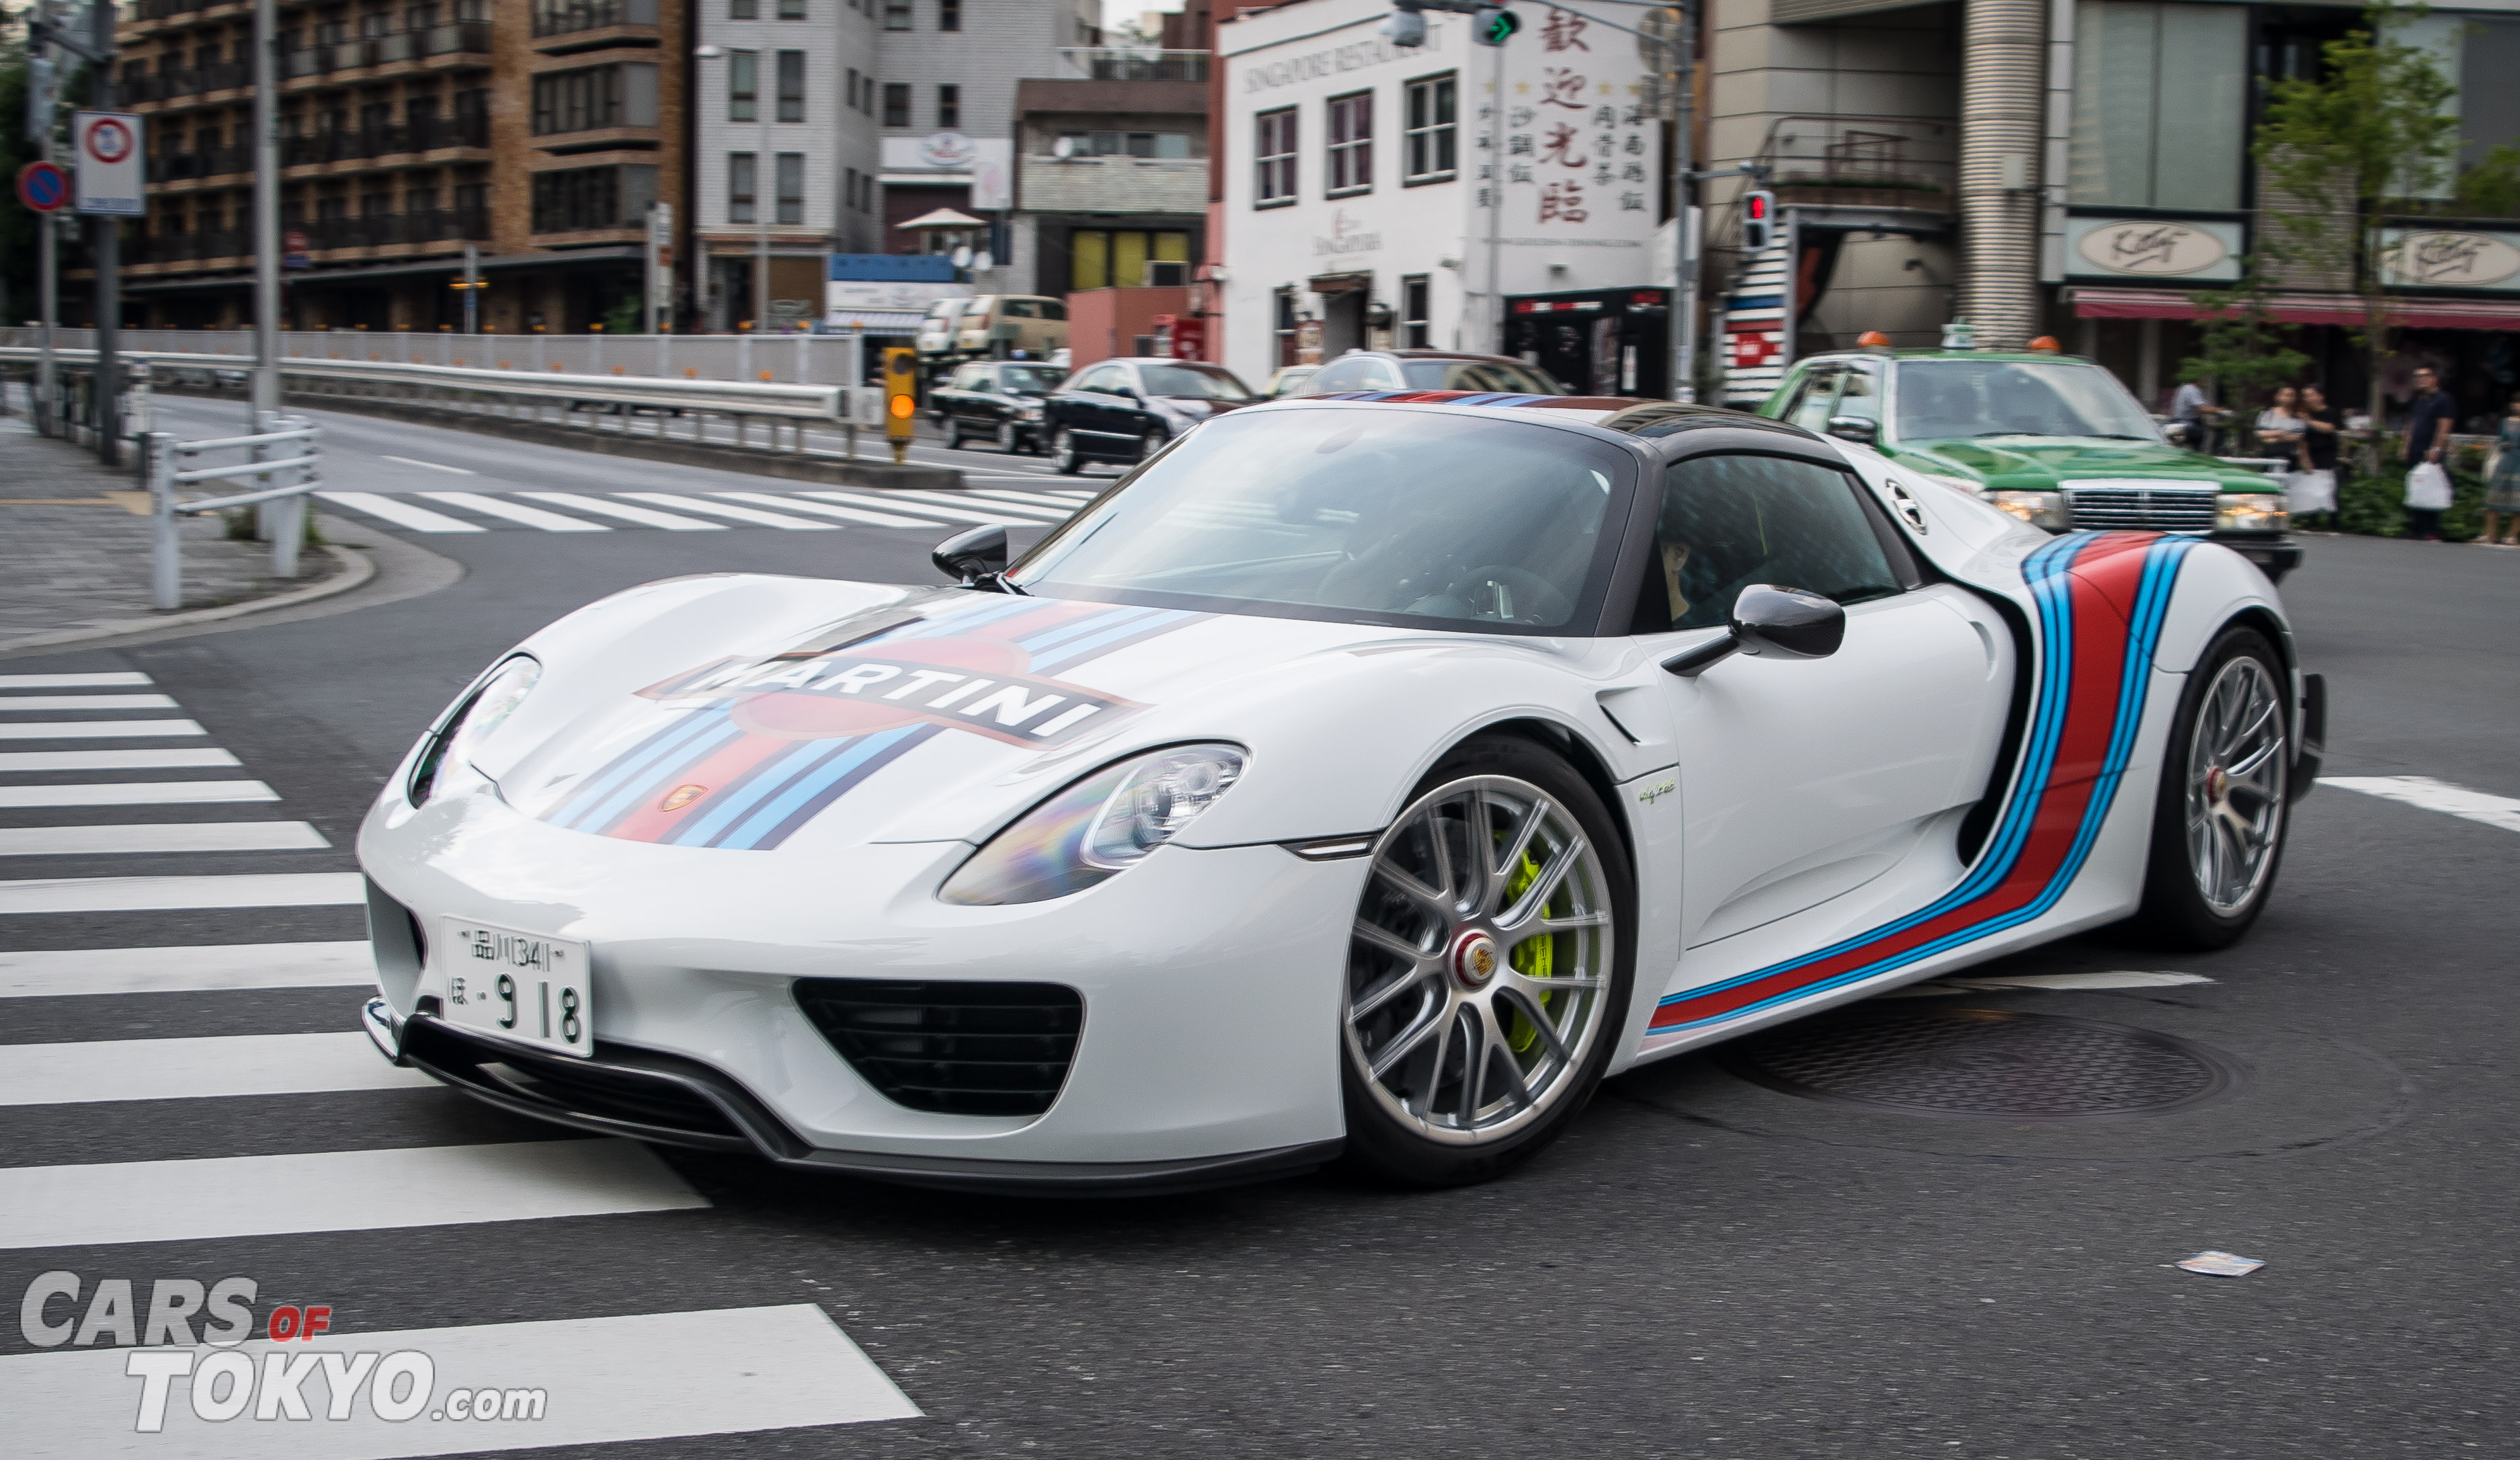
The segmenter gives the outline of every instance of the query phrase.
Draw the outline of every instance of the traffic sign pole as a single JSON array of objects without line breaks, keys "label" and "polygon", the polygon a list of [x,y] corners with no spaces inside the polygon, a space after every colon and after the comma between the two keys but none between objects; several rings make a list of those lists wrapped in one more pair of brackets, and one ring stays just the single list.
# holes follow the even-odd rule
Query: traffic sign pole
[{"label": "traffic sign pole", "polygon": [[[95,380],[97,449],[100,462],[109,468],[117,465],[119,453],[120,362],[118,357],[119,297],[119,219],[101,215],[91,220],[91,251],[95,266],[94,306],[97,327]],[[92,7],[92,48],[105,62],[91,66],[91,106],[98,112],[112,112],[115,102],[113,78],[114,27],[120,7],[99,2]],[[137,139],[126,136],[125,145],[137,150]]]},{"label": "traffic sign pole", "polygon": [[249,416],[252,433],[259,435],[273,429],[269,423],[282,404],[278,336],[281,316],[280,198],[277,152],[276,0],[256,0],[253,16],[252,46],[254,178],[252,197],[255,260],[254,285],[255,366],[250,387]]}]

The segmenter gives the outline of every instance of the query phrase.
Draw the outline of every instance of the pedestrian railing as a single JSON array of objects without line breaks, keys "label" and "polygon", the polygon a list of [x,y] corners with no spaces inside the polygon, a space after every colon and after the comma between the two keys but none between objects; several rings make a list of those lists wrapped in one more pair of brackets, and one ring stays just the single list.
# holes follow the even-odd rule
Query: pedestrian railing
[{"label": "pedestrian railing", "polygon": [[[148,433],[143,435],[150,474],[151,506],[155,524],[152,570],[153,598],[157,609],[173,610],[181,605],[181,547],[178,517],[256,506],[260,531],[272,544],[272,575],[285,580],[297,574],[299,548],[305,534],[305,496],[321,484],[317,476],[319,428],[297,420],[287,429],[250,435],[180,442],[167,433]],[[228,482],[250,478],[269,483],[284,476],[292,479],[232,495],[184,501],[179,489],[208,482]],[[249,451],[249,460],[225,466],[185,466],[202,454],[233,449]]]}]

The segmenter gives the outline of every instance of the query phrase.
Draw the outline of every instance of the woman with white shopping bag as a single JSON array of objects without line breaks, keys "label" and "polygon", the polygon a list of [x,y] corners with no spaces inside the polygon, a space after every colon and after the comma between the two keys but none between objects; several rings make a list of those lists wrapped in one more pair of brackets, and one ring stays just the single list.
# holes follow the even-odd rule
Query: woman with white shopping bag
[{"label": "woman with white shopping bag", "polygon": [[2452,486],[2446,465],[2449,440],[2456,417],[2453,398],[2440,388],[2438,373],[2430,367],[2418,367],[2413,373],[2415,391],[2410,407],[2404,447],[2408,467],[2405,498],[2408,536],[2420,540],[2441,541],[2441,514],[2453,504]]},{"label": "woman with white shopping bag", "polygon": [[2300,467],[2300,453],[2306,427],[2299,415],[2299,392],[2291,385],[2276,388],[2270,406],[2259,413],[2254,428],[2258,452],[2264,458],[2281,458],[2287,465],[2271,473],[2289,498],[2294,478]]},{"label": "woman with white shopping bag", "polygon": [[2301,468],[2290,479],[2287,505],[2292,525],[2297,528],[2308,528],[2316,518],[2318,525],[2333,530],[2337,502],[2337,475],[2341,424],[2338,411],[2329,406],[2322,391],[2317,386],[2302,387],[2300,418],[2305,430],[2299,452]]}]

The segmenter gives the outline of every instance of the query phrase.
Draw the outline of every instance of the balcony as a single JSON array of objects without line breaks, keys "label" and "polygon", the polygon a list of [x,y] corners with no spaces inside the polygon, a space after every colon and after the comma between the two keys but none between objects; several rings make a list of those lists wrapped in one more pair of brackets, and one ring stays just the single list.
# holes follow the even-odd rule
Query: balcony
[{"label": "balcony", "polygon": [[296,225],[293,230],[304,234],[312,251],[385,247],[442,242],[486,241],[490,237],[486,209],[472,208],[391,213],[371,213],[354,217],[321,218]]},{"label": "balcony", "polygon": [[178,183],[250,172],[254,166],[252,149],[245,147],[222,147],[184,153],[161,153],[151,159],[148,173],[153,184]]},{"label": "balcony", "polygon": [[491,48],[491,23],[474,21],[402,30],[303,47],[284,52],[279,59],[280,75],[284,81],[459,54],[478,54],[486,57]]},{"label": "balcony", "polygon": [[487,148],[487,118],[479,114],[428,119],[407,125],[361,128],[280,138],[281,163],[285,167],[350,161],[451,148]]},{"label": "balcony", "polygon": [[536,39],[584,31],[630,25],[654,25],[658,23],[658,0],[537,0],[532,13],[532,34]]},{"label": "balcony", "polygon": [[245,230],[218,230],[190,233],[175,233],[126,240],[123,246],[131,262],[138,264],[165,264],[209,259],[245,257],[252,252],[251,234]]},{"label": "balcony", "polygon": [[1798,206],[1946,213],[1950,212],[1958,128],[1953,122],[1902,117],[1852,115],[1787,115],[1773,120],[1759,159],[1770,165],[1778,201]]},{"label": "balcony", "polygon": [[214,8],[231,2],[231,0],[138,0],[124,13],[127,21],[147,22],[171,19]]},{"label": "balcony", "polygon": [[1206,82],[1211,54],[1206,51],[1162,50],[1150,48],[1068,48],[1058,52],[1072,80]]},{"label": "balcony", "polygon": [[1201,215],[1207,205],[1208,159],[1142,159],[1120,156],[1058,159],[1033,156],[1020,159],[1020,204],[1027,212]]},{"label": "balcony", "polygon": [[197,68],[167,70],[151,75],[125,75],[117,84],[117,98],[128,105],[162,102],[204,93],[245,87],[251,84],[250,65],[239,60]]}]

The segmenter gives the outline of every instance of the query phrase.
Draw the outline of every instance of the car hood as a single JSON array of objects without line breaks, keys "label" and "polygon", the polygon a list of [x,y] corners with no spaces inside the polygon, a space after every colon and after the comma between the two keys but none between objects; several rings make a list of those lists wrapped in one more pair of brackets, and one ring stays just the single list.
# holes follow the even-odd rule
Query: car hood
[{"label": "car hood", "polygon": [[731,575],[653,585],[583,610],[521,646],[545,664],[543,679],[473,759],[509,807],[556,826],[592,835],[690,847],[807,851],[875,843],[976,840],[1077,777],[1146,746],[1233,739],[1250,702],[1289,698],[1288,666],[1364,641],[1408,640],[1388,628],[938,589],[907,589],[811,579]]},{"label": "car hood", "polygon": [[2152,479],[2170,481],[2234,483],[2226,489],[2244,488],[2253,480],[2262,491],[2266,479],[2258,474],[2236,470],[2205,455],[2160,443],[2098,438],[2019,435],[1942,440],[1902,441],[1886,453],[1920,470],[1972,479],[1994,489],[2053,489],[2065,480],[2095,479]]}]

